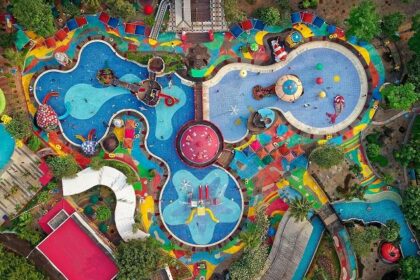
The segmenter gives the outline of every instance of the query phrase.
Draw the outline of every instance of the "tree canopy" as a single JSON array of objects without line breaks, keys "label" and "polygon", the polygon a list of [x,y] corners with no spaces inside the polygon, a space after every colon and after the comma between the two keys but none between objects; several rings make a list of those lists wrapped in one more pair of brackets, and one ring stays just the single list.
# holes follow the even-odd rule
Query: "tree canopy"
[{"label": "tree canopy", "polygon": [[395,160],[405,167],[411,166],[418,169],[420,168],[420,138],[418,137],[411,139],[407,144],[403,144],[400,149],[394,151],[394,156]]},{"label": "tree canopy", "polygon": [[276,25],[280,24],[281,20],[281,15],[278,9],[274,7],[263,7],[265,8],[260,8],[256,11],[255,16],[269,25]]},{"label": "tree canopy", "polygon": [[395,33],[397,33],[400,26],[403,22],[405,20],[405,16],[399,12],[395,12],[395,13],[390,14],[383,17],[382,27],[382,31],[385,35],[394,40],[399,40],[399,36]]},{"label": "tree canopy", "polygon": [[412,83],[415,87],[416,92],[420,92],[420,55],[416,55],[408,62],[407,67],[407,74],[408,76],[407,81],[408,83]]},{"label": "tree canopy", "polygon": [[49,167],[52,171],[55,177],[59,178],[60,179],[64,177],[72,177],[76,175],[79,170],[79,166],[78,166],[76,161],[75,160],[71,155],[66,155],[68,156],[56,156],[48,158],[46,161]]},{"label": "tree canopy", "polygon": [[226,0],[222,1],[226,21],[230,23],[233,23],[242,21],[245,17],[245,16],[244,12],[239,9],[239,5],[238,0]]},{"label": "tree canopy", "polygon": [[310,155],[308,158],[322,168],[330,168],[333,166],[337,165],[343,161],[344,159],[344,155],[343,151],[339,147],[332,145],[325,145],[317,147]]},{"label": "tree canopy", "polygon": [[313,205],[313,202],[309,201],[307,198],[303,197],[301,198],[297,198],[291,201],[289,205],[289,208],[291,216],[293,217],[298,221],[303,221],[307,218],[308,212],[312,209]]},{"label": "tree canopy", "polygon": [[104,222],[108,220],[112,217],[112,213],[110,209],[106,206],[102,205],[96,209],[96,219],[100,222]]},{"label": "tree canopy", "polygon": [[381,230],[380,234],[382,239],[386,240],[388,242],[393,242],[398,239],[399,235],[400,227],[398,223],[394,220],[388,220],[385,225],[381,227]]},{"label": "tree canopy", "polygon": [[10,252],[7,252],[0,244],[0,279],[17,280],[23,279],[28,280],[43,280],[47,278],[30,263],[23,257],[22,257]]},{"label": "tree canopy", "polygon": [[412,29],[414,32],[413,36],[409,39],[408,44],[409,48],[414,52],[415,52],[417,56],[420,56],[420,13],[419,13],[412,17]]},{"label": "tree canopy", "polygon": [[115,17],[120,17],[124,19],[125,20],[129,20],[134,16],[136,12],[134,6],[129,2],[125,0],[107,0],[106,3],[108,5],[110,14]]},{"label": "tree canopy", "polygon": [[407,280],[416,280],[420,279],[420,258],[411,256],[403,259],[400,262],[401,269],[402,273],[402,279]]},{"label": "tree canopy", "polygon": [[357,6],[353,8],[350,12],[349,18],[345,21],[348,27],[347,34],[353,36],[355,36],[361,40],[366,41],[370,41],[375,37],[379,35],[381,31],[380,24],[380,17],[376,10],[375,4],[370,0],[364,0]]},{"label": "tree canopy", "polygon": [[13,15],[21,25],[25,27],[26,29],[35,31],[39,35],[45,37],[51,36],[55,32],[54,21],[51,8],[46,2],[45,0],[33,0],[29,1],[25,0],[12,0],[12,11]]},{"label": "tree canopy", "polygon": [[150,238],[143,240],[131,240],[127,242],[123,242],[118,246],[116,256],[117,262],[119,269],[118,279],[126,280],[137,279],[143,280],[150,279],[152,273],[162,267],[167,263],[172,261],[172,258],[165,254],[159,247],[157,241],[150,237]]},{"label": "tree canopy", "polygon": [[381,90],[381,93],[384,97],[387,104],[391,109],[404,110],[409,110],[413,105],[415,103],[420,99],[420,94],[416,91],[415,86],[411,83],[406,83],[402,85],[396,85],[392,84],[387,86]]},{"label": "tree canopy", "polygon": [[409,222],[412,225],[420,231],[420,187],[416,186],[409,186],[405,191],[403,197],[402,209],[404,213],[406,218]]}]

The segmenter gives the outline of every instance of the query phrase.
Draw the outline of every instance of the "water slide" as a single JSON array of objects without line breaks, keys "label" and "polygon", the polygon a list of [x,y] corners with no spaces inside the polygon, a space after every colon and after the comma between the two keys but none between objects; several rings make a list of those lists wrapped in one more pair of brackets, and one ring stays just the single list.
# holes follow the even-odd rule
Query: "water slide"
[{"label": "water slide", "polygon": [[165,14],[168,9],[170,5],[170,1],[168,0],[162,0],[159,5],[158,10],[155,17],[155,22],[151,30],[151,32],[149,36],[149,38],[156,40],[159,34],[165,15]]}]

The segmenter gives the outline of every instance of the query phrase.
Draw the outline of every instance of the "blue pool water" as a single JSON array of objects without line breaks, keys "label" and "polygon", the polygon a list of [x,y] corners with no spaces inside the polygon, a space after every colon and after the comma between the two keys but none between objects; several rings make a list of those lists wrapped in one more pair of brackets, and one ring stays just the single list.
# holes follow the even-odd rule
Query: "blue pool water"
[{"label": "blue pool water", "polygon": [[15,145],[15,142],[11,135],[8,133],[3,125],[0,125],[0,138],[1,142],[0,147],[0,172],[9,161],[13,153]]},{"label": "blue pool water", "polygon": [[[149,151],[166,162],[172,175],[180,171],[189,171],[191,176],[202,182],[209,173],[216,171],[226,174],[224,170],[212,166],[200,169],[195,169],[188,166],[179,159],[175,147],[176,132],[187,122],[194,119],[194,108],[193,89],[189,86],[185,85],[177,75],[171,75],[172,87],[169,86],[169,75],[157,78],[164,92],[179,98],[179,103],[171,108],[159,105],[155,108],[147,107],[128,91],[124,90],[117,94],[111,93],[107,97],[93,98],[82,95],[74,97],[74,102],[79,106],[76,117],[72,114],[66,119],[61,121],[63,132],[74,143],[82,143],[74,136],[79,135],[87,135],[92,128],[96,129],[98,140],[106,133],[106,126],[113,114],[118,111],[130,109],[137,110],[147,119],[149,126],[149,132],[147,140]],[[96,72],[107,64],[112,69],[117,77],[123,77],[132,81],[142,80],[148,77],[146,68],[117,56],[111,47],[101,42],[92,42],[84,47],[80,55],[78,67],[67,73],[55,71],[48,72],[38,78],[35,87],[35,95],[38,100],[42,100],[49,91],[54,90],[60,93],[59,98],[52,98],[49,103],[56,111],[60,115],[64,114],[66,97],[72,87],[83,84],[88,85],[92,90],[92,95],[108,95],[107,89],[96,81]],[[199,244],[204,240],[193,241],[194,229],[184,225],[171,225],[162,218],[167,229],[180,240],[192,244]],[[177,200],[179,195],[171,177],[161,192],[160,207],[163,214],[172,202]],[[237,222],[221,222],[216,224],[209,243],[217,243],[234,231]],[[226,176],[224,194],[225,198],[242,207],[243,203],[235,181],[230,176]],[[133,157],[140,162],[147,160],[139,149],[133,148]],[[218,209],[212,212],[217,216]],[[89,113],[89,109],[93,109],[94,113]],[[134,146],[140,144],[134,140]]]},{"label": "blue pool water", "polygon": [[[214,86],[209,89],[210,120],[220,128],[226,140],[231,141],[239,139],[246,134],[246,120],[238,126],[237,119],[247,119],[251,110],[257,110],[264,107],[275,107],[285,112],[290,112],[299,121],[312,127],[321,128],[330,126],[326,113],[334,113],[333,99],[338,94],[344,96],[346,105],[343,111],[337,119],[336,125],[346,119],[352,112],[361,94],[360,89],[360,80],[357,70],[353,64],[346,56],[335,50],[323,48],[313,48],[302,53],[291,61],[284,67],[272,73],[257,73],[249,72],[246,78],[242,79],[239,75],[239,70],[229,72]],[[252,89],[255,85],[268,86],[276,83],[277,79],[286,74],[295,74],[301,79],[304,89],[304,94],[294,103],[285,102],[274,96],[267,97],[259,101],[255,100],[252,96]],[[326,99],[318,99],[318,93],[322,90],[327,93]],[[315,70],[316,63],[322,63],[324,66],[323,70]],[[321,86],[314,81],[318,77],[322,77],[324,82]],[[340,82],[336,83],[333,79],[335,75],[341,76]],[[306,109],[302,106],[307,103],[312,105]],[[236,112],[232,108],[238,109],[238,115]]]},{"label": "blue pool water", "polygon": [[300,262],[293,276],[292,280],[298,280],[303,279],[309,267],[316,252],[319,243],[322,237],[323,232],[325,228],[322,222],[319,217],[315,216],[311,221],[313,228],[311,235]]},{"label": "blue pool water", "polygon": [[[417,242],[410,241],[415,238],[408,225],[398,205],[394,201],[388,200],[384,200],[376,203],[360,202],[344,202],[334,203],[333,205],[336,211],[342,220],[359,220],[365,223],[378,222],[384,224],[389,220],[393,219],[397,221],[400,226],[401,248],[404,257],[411,256],[416,256],[418,251],[420,251],[419,246]],[[370,212],[366,209],[370,207]]]}]

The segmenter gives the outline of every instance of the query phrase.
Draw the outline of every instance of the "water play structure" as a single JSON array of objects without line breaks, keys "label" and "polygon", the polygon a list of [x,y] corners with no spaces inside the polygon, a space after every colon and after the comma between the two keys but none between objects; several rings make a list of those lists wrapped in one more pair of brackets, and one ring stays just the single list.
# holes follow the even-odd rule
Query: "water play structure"
[{"label": "water play structure", "polygon": [[261,100],[261,99],[270,95],[277,95],[278,98],[286,102],[295,102],[303,93],[303,86],[301,81],[296,75],[289,74],[282,76],[277,80],[276,84],[267,87],[263,87],[259,85],[254,86],[252,92],[253,97],[257,100]]}]

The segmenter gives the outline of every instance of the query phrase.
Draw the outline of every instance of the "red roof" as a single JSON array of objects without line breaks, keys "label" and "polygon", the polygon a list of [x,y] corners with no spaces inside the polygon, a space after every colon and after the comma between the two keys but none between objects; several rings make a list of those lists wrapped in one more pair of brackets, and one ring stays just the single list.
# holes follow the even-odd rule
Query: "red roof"
[{"label": "red roof", "polygon": [[64,29],[60,29],[60,30],[56,32],[55,37],[57,40],[62,41],[67,37],[67,33]]},{"label": "red roof", "polygon": [[99,20],[104,23],[107,24],[110,18],[110,17],[107,13],[103,12],[102,12],[99,17]]},{"label": "red roof", "polygon": [[136,51],[138,47],[138,45],[131,43],[129,43],[128,46],[128,50],[131,51]]},{"label": "red roof", "polygon": [[302,21],[305,23],[312,23],[314,19],[314,15],[311,13],[304,12],[303,14]]},{"label": "red roof", "polygon": [[289,147],[288,149],[284,143],[279,149],[280,154],[283,156],[284,156],[290,153]]},{"label": "red roof", "polygon": [[76,210],[71,206],[67,200],[63,199],[62,200],[56,203],[53,208],[48,211],[38,222],[43,231],[49,234],[54,231],[53,230],[48,224],[49,221],[53,218],[62,210],[64,210],[69,216],[73,214]]},{"label": "red roof", "polygon": [[117,275],[118,271],[117,267],[113,260],[102,248],[95,239],[88,234],[86,229],[82,228],[77,218],[73,215],[64,222],[38,245],[37,249],[46,256],[51,263],[69,280],[107,280],[112,279]]},{"label": "red roof", "polygon": [[393,263],[397,262],[401,257],[401,254],[399,248],[394,245],[394,244],[386,242],[387,243],[383,243],[381,247],[381,256],[387,261]]},{"label": "red roof", "polygon": [[56,45],[56,41],[54,37],[50,37],[46,39],[45,42],[48,48],[54,48]]},{"label": "red roof", "polygon": [[131,23],[126,23],[125,26],[125,32],[129,34],[133,34],[135,33],[136,25]]},{"label": "red roof", "polygon": [[53,173],[52,172],[49,168],[45,161],[43,160],[39,166],[39,168],[42,172],[43,175],[39,178],[39,182],[44,186],[48,184],[53,177]]},{"label": "red roof", "polygon": [[252,21],[248,19],[248,20],[243,21],[241,24],[243,30],[248,31],[246,30],[251,30],[253,28]]},{"label": "red roof", "polygon": [[82,26],[86,25],[87,23],[87,19],[84,17],[76,17],[75,19],[79,27]]}]

